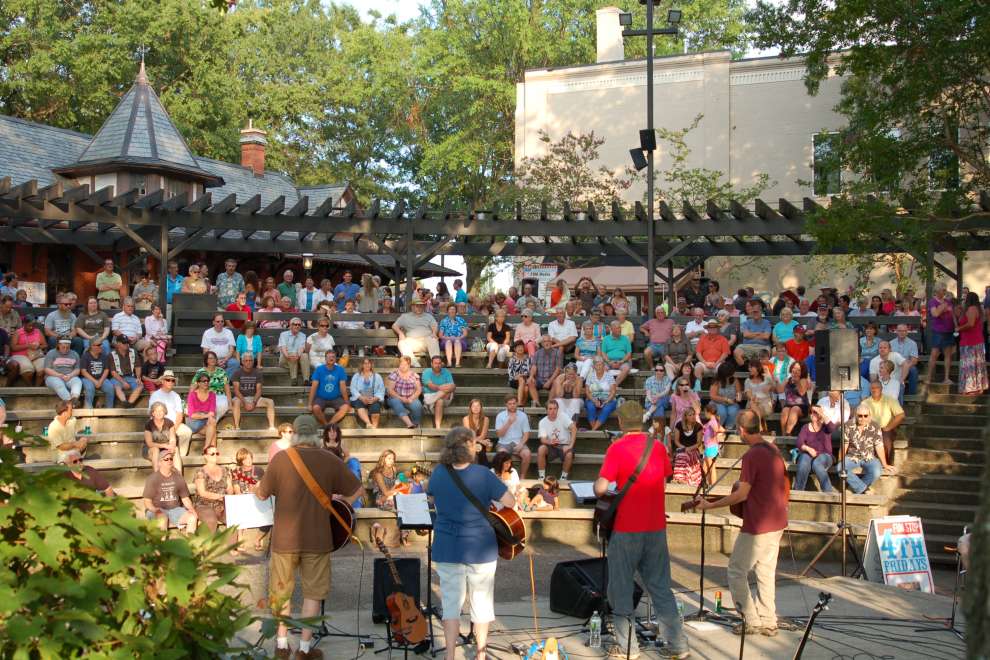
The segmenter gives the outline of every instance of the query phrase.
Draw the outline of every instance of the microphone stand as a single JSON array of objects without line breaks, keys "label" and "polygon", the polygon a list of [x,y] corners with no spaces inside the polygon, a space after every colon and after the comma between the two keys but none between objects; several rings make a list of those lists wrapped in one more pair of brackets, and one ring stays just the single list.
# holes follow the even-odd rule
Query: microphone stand
[{"label": "microphone stand", "polygon": [[[684,617],[684,621],[698,621],[715,620],[726,621],[727,619],[721,615],[708,610],[705,606],[704,592],[705,578],[706,548],[706,516],[707,510],[703,509],[701,513],[701,544],[699,590],[699,605],[696,613]],[[705,471],[692,499],[693,502],[707,497],[717,484],[721,482],[728,474],[732,472],[742,459],[741,454],[730,467],[723,472],[722,476],[710,485],[706,486],[709,479],[711,469],[715,464],[714,459]]]}]

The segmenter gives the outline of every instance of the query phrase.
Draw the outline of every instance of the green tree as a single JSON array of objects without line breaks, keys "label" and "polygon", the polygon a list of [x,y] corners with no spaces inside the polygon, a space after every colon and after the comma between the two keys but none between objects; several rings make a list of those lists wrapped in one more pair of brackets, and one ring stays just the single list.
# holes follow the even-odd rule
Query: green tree
[{"label": "green tree", "polygon": [[51,660],[73,657],[102,658],[216,658],[229,651],[230,640],[253,620],[250,611],[236,598],[238,566],[220,561],[232,539],[233,529],[216,536],[207,532],[187,538],[169,538],[153,524],[135,518],[133,504],[123,497],[108,498],[63,476],[61,467],[33,473],[17,468],[15,452],[0,448],[0,556],[5,570],[0,571],[0,657]]}]

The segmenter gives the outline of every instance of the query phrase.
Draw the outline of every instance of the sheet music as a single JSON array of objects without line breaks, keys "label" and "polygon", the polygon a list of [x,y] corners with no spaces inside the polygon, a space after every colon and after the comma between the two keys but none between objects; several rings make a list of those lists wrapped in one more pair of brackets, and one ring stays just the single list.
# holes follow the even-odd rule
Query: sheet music
[{"label": "sheet music", "polygon": [[579,501],[595,500],[596,496],[593,489],[593,482],[589,481],[571,481],[570,485],[574,498]]},{"label": "sheet music", "polygon": [[426,493],[418,493],[416,494],[396,494],[395,499],[396,511],[400,525],[407,526],[413,526],[432,527],[432,520],[429,509],[429,505]]},{"label": "sheet music", "polygon": [[255,528],[273,525],[273,518],[274,496],[262,501],[253,494],[240,494],[238,495],[225,495],[226,525],[231,526],[237,526],[243,529],[250,528]]}]

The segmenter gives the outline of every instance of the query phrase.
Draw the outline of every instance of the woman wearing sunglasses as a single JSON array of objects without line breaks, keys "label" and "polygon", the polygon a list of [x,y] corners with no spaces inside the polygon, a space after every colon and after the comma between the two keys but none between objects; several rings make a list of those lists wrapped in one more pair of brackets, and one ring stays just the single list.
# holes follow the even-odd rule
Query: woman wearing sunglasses
[{"label": "woman wearing sunglasses", "polygon": [[210,390],[210,383],[209,376],[204,373],[199,372],[187,398],[187,424],[194,434],[203,431],[205,438],[205,447],[217,446],[217,417],[216,413],[217,399],[215,393]]},{"label": "woman wearing sunglasses", "polygon": [[[225,524],[225,495],[231,495],[235,493],[230,471],[224,466],[219,465],[219,452],[216,446],[208,446],[204,449],[205,463],[195,474],[196,495],[194,499],[195,509],[198,516],[214,533],[220,524]],[[239,553],[236,547],[231,549],[232,554]]]}]

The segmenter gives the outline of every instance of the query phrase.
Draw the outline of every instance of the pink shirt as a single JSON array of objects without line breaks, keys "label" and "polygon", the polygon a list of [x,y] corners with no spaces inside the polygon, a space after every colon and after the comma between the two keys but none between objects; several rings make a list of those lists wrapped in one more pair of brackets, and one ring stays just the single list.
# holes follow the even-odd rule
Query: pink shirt
[{"label": "pink shirt", "polygon": [[640,326],[649,333],[649,342],[653,344],[666,344],[670,340],[674,324],[673,320],[668,318],[661,321],[658,319],[654,318]]},{"label": "pink shirt", "polygon": [[191,418],[194,414],[203,413],[216,412],[216,394],[211,391],[205,401],[201,401],[193,389],[189,394],[187,400],[187,415]]},{"label": "pink shirt", "polygon": [[[45,344],[43,334],[36,326],[31,333],[26,333],[23,327],[17,330],[15,334],[16,343],[22,345],[33,342],[39,342],[39,350],[44,350]],[[29,349],[21,349],[23,350],[12,351],[12,355],[17,355],[26,356]]]},{"label": "pink shirt", "polygon": [[525,343],[538,341],[541,335],[540,326],[534,322],[528,326],[524,323],[521,323],[515,326],[514,331],[516,341],[521,341]]}]

